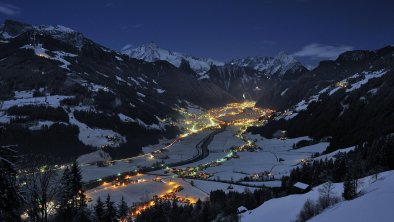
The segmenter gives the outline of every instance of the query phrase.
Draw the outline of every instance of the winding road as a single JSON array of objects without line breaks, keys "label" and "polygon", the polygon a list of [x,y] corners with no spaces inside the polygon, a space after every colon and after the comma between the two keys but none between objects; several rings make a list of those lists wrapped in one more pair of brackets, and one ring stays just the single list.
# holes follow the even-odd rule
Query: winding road
[{"label": "winding road", "polygon": [[[197,155],[189,159],[176,162],[167,164],[163,167],[148,168],[144,168],[139,170],[139,173],[148,173],[162,169],[165,167],[175,167],[184,165],[199,161],[205,158],[209,155],[209,151],[208,146],[212,141],[214,139],[215,135],[222,132],[226,129],[226,125],[220,125],[222,126],[218,129],[212,132],[201,140],[201,141],[197,143],[195,147],[197,151]],[[103,181],[110,182],[116,179],[117,177],[127,175],[125,174],[136,173],[134,172],[125,172],[120,175],[116,174],[102,178]],[[100,182],[96,180],[88,181],[85,185],[85,189],[92,189],[96,187],[100,186]]]}]

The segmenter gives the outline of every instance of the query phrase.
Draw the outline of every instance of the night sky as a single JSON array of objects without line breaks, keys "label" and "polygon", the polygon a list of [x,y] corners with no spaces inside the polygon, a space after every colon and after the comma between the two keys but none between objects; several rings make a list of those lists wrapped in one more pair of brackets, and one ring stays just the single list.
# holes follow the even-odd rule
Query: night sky
[{"label": "night sky", "polygon": [[7,19],[12,19],[36,25],[45,24],[55,25],[60,24],[81,32],[93,40],[107,47],[117,50],[128,44],[136,46],[146,42],[154,41],[164,48],[196,56],[209,57],[219,60],[224,61],[234,58],[257,55],[276,55],[280,50],[294,55],[306,64],[313,64],[322,59],[334,59],[340,52],[353,49],[375,49],[394,43],[394,1],[386,0],[363,1],[349,0],[249,0],[238,1],[200,0],[188,1],[184,0],[168,1],[157,0],[131,1],[70,0],[66,1],[42,0],[18,0],[6,1],[0,0],[0,21]]}]

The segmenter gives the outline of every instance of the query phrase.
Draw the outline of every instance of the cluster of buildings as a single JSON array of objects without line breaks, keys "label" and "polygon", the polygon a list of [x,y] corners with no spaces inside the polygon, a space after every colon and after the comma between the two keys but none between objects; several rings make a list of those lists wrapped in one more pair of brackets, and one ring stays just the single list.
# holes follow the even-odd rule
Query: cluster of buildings
[{"label": "cluster of buildings", "polygon": [[[256,173],[249,177],[248,178],[249,181],[271,181],[275,180],[275,178],[273,174],[267,171],[262,172]],[[244,181],[246,179],[245,177]]]},{"label": "cluster of buildings", "polygon": [[168,171],[176,174],[180,177],[187,178],[201,179],[205,180],[212,176],[209,174],[201,170],[206,169],[202,165],[200,169],[200,167],[188,167],[183,169],[179,169],[173,168]]},{"label": "cluster of buildings", "polygon": [[121,139],[121,138],[116,135],[106,135],[105,138],[107,139],[108,143],[104,145],[101,146],[102,150],[104,148],[113,147],[122,142]]}]

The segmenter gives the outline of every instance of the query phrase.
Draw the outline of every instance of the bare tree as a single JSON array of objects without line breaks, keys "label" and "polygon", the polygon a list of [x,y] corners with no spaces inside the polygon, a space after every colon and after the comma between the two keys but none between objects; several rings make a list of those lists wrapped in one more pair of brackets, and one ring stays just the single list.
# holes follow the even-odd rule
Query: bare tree
[{"label": "bare tree", "polygon": [[315,202],[310,199],[307,199],[303,206],[303,207],[297,217],[296,222],[304,222],[313,217],[319,213],[319,209],[317,209]]},{"label": "bare tree", "polygon": [[22,178],[25,182],[24,190],[27,209],[29,216],[33,221],[38,221],[45,222],[49,221],[51,217],[55,215],[56,209],[58,204],[57,201],[60,191],[59,187],[59,178],[57,170],[51,168],[46,165],[39,167],[35,166],[29,167],[26,174]]},{"label": "bare tree", "polygon": [[322,185],[318,190],[319,194],[319,203],[322,209],[324,209],[328,207],[333,204],[334,196],[335,195],[334,190],[335,187],[331,181],[328,181]]}]

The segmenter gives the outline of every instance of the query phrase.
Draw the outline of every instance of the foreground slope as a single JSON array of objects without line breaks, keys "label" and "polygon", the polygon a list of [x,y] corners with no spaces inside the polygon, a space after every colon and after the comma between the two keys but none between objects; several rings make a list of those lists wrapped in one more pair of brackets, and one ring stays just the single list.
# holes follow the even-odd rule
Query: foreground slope
[{"label": "foreground slope", "polygon": [[[382,173],[378,176],[378,180],[374,180],[372,176],[361,179],[362,188],[359,197],[349,201],[343,201],[325,210],[320,214],[312,218],[310,221],[317,221],[321,222],[326,221],[357,221],[361,222],[374,221],[379,222],[390,221],[393,215],[391,204],[394,200],[394,193],[392,189],[394,182],[394,171],[388,171]],[[301,210],[304,202],[308,199],[315,201],[318,199],[319,193],[318,191],[319,187],[315,187],[309,192],[304,194],[290,195],[285,197],[269,200],[256,209],[241,214],[241,222],[256,222],[264,220],[275,222],[287,222],[294,221]],[[336,196],[341,196],[343,189],[343,183],[335,183],[333,192]]]}]

